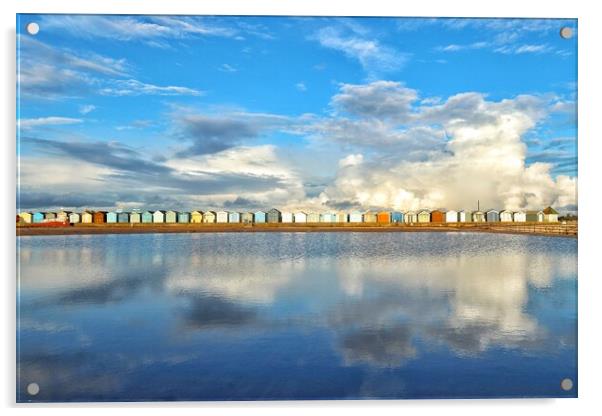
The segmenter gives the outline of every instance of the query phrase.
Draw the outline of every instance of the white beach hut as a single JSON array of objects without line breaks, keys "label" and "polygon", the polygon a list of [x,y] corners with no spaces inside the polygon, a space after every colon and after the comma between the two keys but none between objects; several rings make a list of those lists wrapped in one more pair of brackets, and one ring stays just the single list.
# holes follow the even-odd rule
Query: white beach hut
[{"label": "white beach hut", "polygon": [[458,222],[458,212],[454,210],[450,210],[445,213],[445,222],[448,223],[454,223]]},{"label": "white beach hut", "polygon": [[500,222],[512,222],[513,220],[513,215],[511,211],[507,210],[501,210],[499,214]]},{"label": "white beach hut", "polygon": [[359,223],[363,222],[363,216],[361,212],[357,211],[354,211],[349,214],[349,222],[352,223]]},{"label": "white beach hut", "polygon": [[69,222],[73,224],[76,223],[80,223],[81,221],[81,215],[78,213],[73,212],[69,214]]},{"label": "white beach hut", "polygon": [[287,212],[283,211],[282,213],[281,211],[281,219],[282,223],[293,223],[293,213],[291,212]]},{"label": "white beach hut", "polygon": [[467,215],[467,212],[463,210],[462,210],[458,212],[458,221],[462,223],[469,222],[470,220],[470,215]]},{"label": "white beach hut", "polygon": [[294,218],[294,222],[297,223],[307,223],[307,214],[303,212],[295,212],[293,216]]},{"label": "white beach hut", "polygon": [[227,223],[228,221],[228,212],[226,211],[217,211],[216,216],[216,222],[219,223]]},{"label": "white beach hut", "polygon": [[155,211],[154,211],[152,215],[153,217],[153,223],[164,223],[165,221],[165,211],[159,210]]},{"label": "white beach hut", "polygon": [[526,211],[518,211],[513,213],[513,221],[516,222],[526,222]]}]

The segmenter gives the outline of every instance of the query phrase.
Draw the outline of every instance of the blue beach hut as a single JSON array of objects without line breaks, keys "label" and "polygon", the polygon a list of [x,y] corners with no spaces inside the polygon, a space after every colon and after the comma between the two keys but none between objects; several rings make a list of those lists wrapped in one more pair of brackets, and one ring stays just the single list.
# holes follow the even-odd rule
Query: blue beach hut
[{"label": "blue beach hut", "polygon": [[190,221],[190,213],[186,212],[179,212],[177,218],[177,222],[180,223],[189,223]]},{"label": "blue beach hut", "polygon": [[129,221],[129,213],[125,212],[120,212],[122,213],[118,213],[117,218],[117,222],[120,223],[128,223]]},{"label": "blue beach hut", "polygon": [[45,216],[43,212],[37,212],[33,214],[33,223],[42,223],[45,218]]},{"label": "blue beach hut", "polygon": [[489,222],[499,222],[500,220],[499,212],[495,210],[490,210],[486,212],[486,221]]},{"label": "blue beach hut", "polygon": [[228,215],[228,222],[231,223],[240,223],[240,213],[236,212],[229,212]]},{"label": "blue beach hut", "polygon": [[403,223],[403,213],[401,212],[395,211],[391,213],[391,222],[394,223]]},{"label": "blue beach hut", "polygon": [[117,223],[117,213],[115,212],[108,212],[106,216],[106,223]]}]

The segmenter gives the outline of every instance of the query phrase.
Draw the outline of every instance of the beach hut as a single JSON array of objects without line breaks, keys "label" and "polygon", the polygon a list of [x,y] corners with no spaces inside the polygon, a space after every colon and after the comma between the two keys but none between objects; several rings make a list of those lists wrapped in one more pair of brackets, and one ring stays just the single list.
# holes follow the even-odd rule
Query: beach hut
[{"label": "beach hut", "polygon": [[44,219],[51,220],[56,220],[56,213],[51,212],[47,212],[45,213],[44,214]]},{"label": "beach hut", "polygon": [[485,222],[485,215],[483,212],[479,211],[475,211],[473,212],[472,213],[472,222]]},{"label": "beach hut", "polygon": [[203,214],[203,223],[215,223],[216,221],[217,216],[215,212],[211,211],[208,211]]},{"label": "beach hut", "polygon": [[320,216],[320,222],[327,223],[332,223],[336,222],[336,214],[332,213],[322,213]]},{"label": "beach hut", "polygon": [[93,221],[93,213],[90,211],[83,211],[81,215],[81,223],[92,223]]},{"label": "beach hut", "polygon": [[130,214],[126,212],[119,212],[117,216],[117,222],[120,223],[129,223],[129,220]]},{"label": "beach hut", "polygon": [[59,221],[66,222],[64,221],[69,221],[69,214],[72,212],[68,211],[61,211],[57,213],[56,218]]},{"label": "beach hut", "polygon": [[543,220],[545,222],[558,222],[558,218],[559,214],[556,210],[551,207],[548,207],[543,210],[544,217]]},{"label": "beach hut", "polygon": [[423,210],[417,213],[417,222],[420,223],[429,223],[431,219],[430,212],[427,210]]},{"label": "beach hut", "polygon": [[141,218],[141,222],[144,223],[152,223],[153,221],[153,213],[150,211],[146,211],[142,213]]},{"label": "beach hut", "polygon": [[361,212],[357,211],[352,211],[349,215],[349,222],[352,223],[362,223],[363,221],[363,216]]},{"label": "beach hut", "polygon": [[339,223],[345,223],[349,222],[349,216],[346,212],[340,211],[336,214],[336,222]]},{"label": "beach hut", "polygon": [[465,211],[463,210],[462,210],[458,212],[458,222],[464,223],[467,222],[471,222],[471,215]]},{"label": "beach hut", "polygon": [[404,223],[409,224],[416,222],[417,222],[417,215],[415,211],[407,211],[405,214],[404,219]]},{"label": "beach hut", "polygon": [[307,214],[307,222],[310,223],[319,223],[320,221],[320,215],[321,214],[312,212]]},{"label": "beach hut", "polygon": [[293,213],[291,212],[282,212],[282,222],[285,223],[292,223],[293,221]]},{"label": "beach hut", "polygon": [[32,222],[35,223],[42,223],[45,218],[45,214],[42,212],[37,212],[32,215]]},{"label": "beach hut", "polygon": [[142,215],[140,212],[132,212],[129,217],[129,222],[132,223],[141,223],[141,219]]},{"label": "beach hut", "polygon": [[254,222],[257,223],[266,223],[266,212],[262,211],[258,211],[254,213]]},{"label": "beach hut", "polygon": [[202,211],[192,211],[190,214],[190,222],[193,223],[202,223],[203,221],[203,215]]},{"label": "beach hut", "polygon": [[510,211],[506,210],[502,210],[499,214],[500,220],[502,222],[512,222],[513,220],[513,213]]},{"label": "beach hut", "polygon": [[176,223],[177,221],[177,212],[172,210],[169,210],[165,212],[164,221],[166,223]]},{"label": "beach hut", "polygon": [[513,221],[516,222],[525,222],[527,221],[526,216],[526,211],[518,211],[513,213]]},{"label": "beach hut", "polygon": [[31,213],[27,212],[21,212],[20,214],[19,212],[20,221],[24,223],[32,223],[33,219],[33,215]]},{"label": "beach hut", "polygon": [[537,221],[539,222],[543,222],[544,220],[544,215],[543,211],[538,211],[537,214]]},{"label": "beach hut", "polygon": [[73,212],[69,214],[68,218],[70,223],[74,224],[76,223],[80,223],[81,221],[81,216],[79,213]]},{"label": "beach hut", "polygon": [[446,216],[444,212],[440,210],[435,210],[431,212],[431,218],[430,218],[432,223],[441,223],[445,222],[445,220]]},{"label": "beach hut", "polygon": [[267,218],[267,222],[270,223],[277,223],[281,222],[281,213],[278,209],[273,208],[268,211],[266,216]]},{"label": "beach hut", "polygon": [[228,222],[231,223],[239,223],[241,222],[240,213],[238,212],[229,212],[228,217]]},{"label": "beach hut", "polygon": [[216,214],[216,222],[219,223],[227,223],[228,221],[228,212],[226,211],[217,211]]},{"label": "beach hut", "polygon": [[380,223],[390,223],[391,221],[391,213],[387,211],[382,211],[377,213],[377,222]]},{"label": "beach hut", "polygon": [[106,221],[106,212],[102,211],[95,211],[93,215],[93,223],[98,224],[105,223]]},{"label": "beach hut", "polygon": [[177,216],[177,222],[180,223],[190,223],[190,213],[188,212],[179,212]]},{"label": "beach hut", "polygon": [[165,221],[165,211],[162,210],[158,210],[153,212],[153,223],[164,223]]},{"label": "beach hut", "polygon": [[500,220],[499,212],[496,210],[488,210],[486,213],[486,221],[489,222],[499,222]]},{"label": "beach hut", "polygon": [[391,213],[391,222],[394,223],[403,223],[404,218],[404,214],[402,212],[398,211],[395,211]]},{"label": "beach hut", "polygon": [[113,211],[106,213],[106,223],[117,223],[117,212]]},{"label": "beach hut", "polygon": [[531,210],[527,210],[529,211],[526,211],[526,222],[537,222],[538,220],[538,211]]},{"label": "beach hut", "polygon": [[448,223],[455,223],[459,222],[459,219],[458,212],[454,210],[448,210],[445,214],[445,222]]},{"label": "beach hut", "polygon": [[366,223],[376,223],[377,221],[377,215],[376,213],[371,211],[368,211],[363,214],[363,222]]},{"label": "beach hut", "polygon": [[244,224],[252,224],[254,220],[254,214],[251,212],[246,212],[241,214],[241,222]]},{"label": "beach hut", "polygon": [[303,212],[295,212],[293,216],[294,218],[294,222],[297,223],[306,223],[307,221],[307,214]]}]

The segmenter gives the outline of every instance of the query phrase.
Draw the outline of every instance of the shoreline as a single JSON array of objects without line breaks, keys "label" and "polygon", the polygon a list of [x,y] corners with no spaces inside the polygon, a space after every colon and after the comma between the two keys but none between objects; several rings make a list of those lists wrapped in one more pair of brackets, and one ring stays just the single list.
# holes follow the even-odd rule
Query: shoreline
[{"label": "shoreline", "polygon": [[285,224],[281,223],[273,224],[211,224],[79,224],[63,227],[49,227],[20,225],[16,227],[16,236],[83,235],[106,234],[140,234],[173,233],[210,233],[233,232],[482,232],[502,234],[519,234],[558,237],[566,237],[577,238],[577,224],[535,223],[447,223],[435,224],[431,223],[417,224],[353,224],[347,223],[317,224]]}]

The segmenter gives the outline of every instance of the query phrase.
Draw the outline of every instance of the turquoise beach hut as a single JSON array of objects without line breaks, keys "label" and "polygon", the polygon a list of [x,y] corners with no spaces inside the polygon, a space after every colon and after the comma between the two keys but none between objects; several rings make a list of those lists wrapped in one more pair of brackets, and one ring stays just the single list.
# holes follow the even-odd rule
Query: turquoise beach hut
[{"label": "turquoise beach hut", "polygon": [[146,211],[142,213],[141,220],[142,223],[152,223],[153,221],[153,213],[149,211]]},{"label": "turquoise beach hut", "polygon": [[42,212],[37,212],[33,214],[32,221],[34,223],[42,223],[45,218],[45,214]]},{"label": "turquoise beach hut", "polygon": [[180,223],[189,223],[190,221],[190,213],[186,212],[179,212],[177,218],[177,222]]},{"label": "turquoise beach hut", "polygon": [[117,213],[115,212],[108,212],[106,216],[106,223],[117,223]]},{"label": "turquoise beach hut", "polygon": [[265,223],[266,221],[266,213],[262,211],[258,211],[254,213],[254,222],[257,223]]}]

